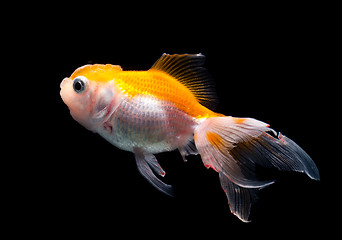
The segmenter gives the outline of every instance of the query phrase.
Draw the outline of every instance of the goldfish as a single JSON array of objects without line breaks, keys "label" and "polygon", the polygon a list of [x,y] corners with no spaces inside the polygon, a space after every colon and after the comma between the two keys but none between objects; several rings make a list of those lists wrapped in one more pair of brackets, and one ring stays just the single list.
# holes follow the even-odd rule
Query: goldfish
[{"label": "goldfish", "polygon": [[69,109],[72,117],[85,128],[100,135],[117,148],[134,153],[138,171],[156,188],[167,195],[174,196],[174,190],[172,186],[161,181],[166,173],[156,159],[155,154],[178,149],[185,162],[188,155],[195,155],[199,154],[205,167],[211,168],[217,172],[222,187],[227,197],[230,211],[244,222],[248,222],[252,204],[256,201],[259,190],[275,182],[275,180],[260,180],[256,173],[256,166],[278,169],[284,171],[293,171],[305,173],[310,179],[320,180],[319,172],[314,162],[306,152],[291,139],[272,129],[270,125],[253,118],[227,116],[210,110],[211,106],[216,100],[211,77],[204,65],[205,59],[204,54],[163,54],[149,70],[135,71],[125,71],[119,65],[103,64],[84,65],[73,72],[70,77],[64,78],[60,85],[60,96]]}]

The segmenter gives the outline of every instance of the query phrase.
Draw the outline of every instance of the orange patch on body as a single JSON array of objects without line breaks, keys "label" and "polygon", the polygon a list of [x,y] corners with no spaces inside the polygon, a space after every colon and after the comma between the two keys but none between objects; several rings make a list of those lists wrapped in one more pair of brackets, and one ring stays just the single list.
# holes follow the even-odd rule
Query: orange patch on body
[{"label": "orange patch on body", "polygon": [[165,100],[175,104],[178,108],[193,117],[202,118],[215,117],[219,115],[200,104],[192,92],[188,88],[173,77],[159,70],[150,70],[148,71],[121,71],[116,77],[115,81],[119,89],[130,97],[133,97],[137,95],[146,95],[153,96],[161,100]]},{"label": "orange patch on body", "polygon": [[183,84],[175,78],[162,71],[151,69],[147,71],[123,71],[120,66],[108,64],[104,65],[100,64],[95,64],[93,65],[86,65],[75,70],[75,71],[70,78],[73,79],[78,76],[83,76],[91,81],[102,82],[106,82],[114,80],[115,84],[121,92],[125,94],[130,98],[132,98],[138,95],[146,95],[155,97],[158,99],[168,101],[176,105],[179,109],[196,118],[203,118],[223,116],[222,114],[218,114],[201,105],[195,95]]}]

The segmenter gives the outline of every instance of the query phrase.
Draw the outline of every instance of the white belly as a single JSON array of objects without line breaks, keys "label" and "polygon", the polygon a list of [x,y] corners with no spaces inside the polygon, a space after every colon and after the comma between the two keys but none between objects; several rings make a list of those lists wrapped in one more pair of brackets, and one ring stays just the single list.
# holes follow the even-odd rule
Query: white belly
[{"label": "white belly", "polygon": [[131,99],[124,99],[107,122],[102,125],[98,128],[98,133],[108,141],[119,148],[128,151],[132,151],[137,148],[149,153],[157,153],[174,150],[183,146],[192,138],[196,124],[195,119],[180,110],[173,104],[166,101],[162,101],[152,97],[141,96],[137,96]]}]

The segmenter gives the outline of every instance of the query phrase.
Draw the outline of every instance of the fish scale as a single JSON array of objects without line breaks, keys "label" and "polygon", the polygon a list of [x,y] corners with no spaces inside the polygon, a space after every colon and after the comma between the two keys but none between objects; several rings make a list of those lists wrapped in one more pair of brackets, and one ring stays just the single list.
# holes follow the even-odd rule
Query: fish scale
[{"label": "fish scale", "polygon": [[193,135],[194,127],[197,125],[194,119],[176,108],[166,101],[162,101],[149,97],[140,97],[138,96],[131,99],[125,99],[116,110],[112,118],[107,121],[112,128],[113,133],[109,134],[107,130],[102,130],[98,133],[109,141],[113,143],[118,147],[124,150],[131,151],[135,148],[139,148],[151,153],[159,153],[161,148],[166,151],[177,149],[181,140],[184,144]]},{"label": "fish scale", "polygon": [[198,103],[197,99],[194,96],[189,89],[188,89],[174,78],[158,70],[150,70],[148,71],[123,71],[118,73],[116,82],[119,88],[123,90],[129,97],[133,97],[140,94],[157,97],[159,99],[165,100],[169,102],[174,103],[177,108],[185,112],[189,115],[193,117],[199,118],[204,117],[212,117],[220,115],[216,113]]},{"label": "fish scale", "polygon": [[147,71],[123,71],[120,66],[108,64],[100,64],[88,65],[78,68],[69,78],[65,78],[61,84],[61,95],[63,100],[68,106],[73,118],[88,129],[99,134],[105,139],[118,148],[129,151],[134,153],[139,172],[155,187],[162,192],[171,196],[174,195],[173,187],[163,182],[155,175],[165,176],[165,172],[159,164],[154,154],[178,149],[185,162],[187,155],[199,154],[205,167],[210,168],[217,172],[223,189],[227,197],[231,212],[244,222],[248,222],[251,207],[258,197],[259,190],[274,183],[274,180],[260,180],[257,175],[256,165],[267,168],[271,167],[284,171],[292,171],[303,172],[312,179],[320,180],[319,172],[315,164],[308,154],[292,140],[270,128],[268,124],[252,118],[237,118],[214,112],[207,107],[216,101],[209,74],[203,66],[205,57],[201,54],[192,54],[172,55],[165,54]]}]

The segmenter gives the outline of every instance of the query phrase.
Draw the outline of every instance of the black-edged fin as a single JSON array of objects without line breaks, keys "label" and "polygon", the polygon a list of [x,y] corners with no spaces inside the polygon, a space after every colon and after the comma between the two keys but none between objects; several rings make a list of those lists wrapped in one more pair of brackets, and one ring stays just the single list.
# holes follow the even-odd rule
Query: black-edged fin
[{"label": "black-edged fin", "polygon": [[235,215],[241,220],[244,222],[249,222],[248,219],[249,217],[252,204],[255,203],[258,197],[257,194],[259,189],[257,188],[244,188],[237,185],[230,181],[227,176],[223,175],[225,174],[221,172],[219,174],[221,185],[227,197],[229,203],[230,211]]},{"label": "black-edged fin", "polygon": [[164,53],[155,63],[150,70],[157,70],[162,71],[168,74],[186,86],[194,95],[198,101],[202,104],[207,107],[213,108],[218,101],[215,93],[213,81],[212,82],[211,77],[206,68],[202,67],[205,61],[205,56],[201,54],[182,54],[180,55],[176,54],[170,55]]},{"label": "black-edged fin", "polygon": [[166,175],[165,174],[164,170],[160,167],[156,160],[154,156],[148,155],[145,156],[142,152],[137,149],[135,149],[134,153],[135,155],[136,163],[139,171],[142,175],[146,179],[157,189],[162,192],[170,196],[173,196],[173,190],[172,186],[167,184],[163,182],[155,176],[155,175],[151,169],[151,167],[160,175]]}]

